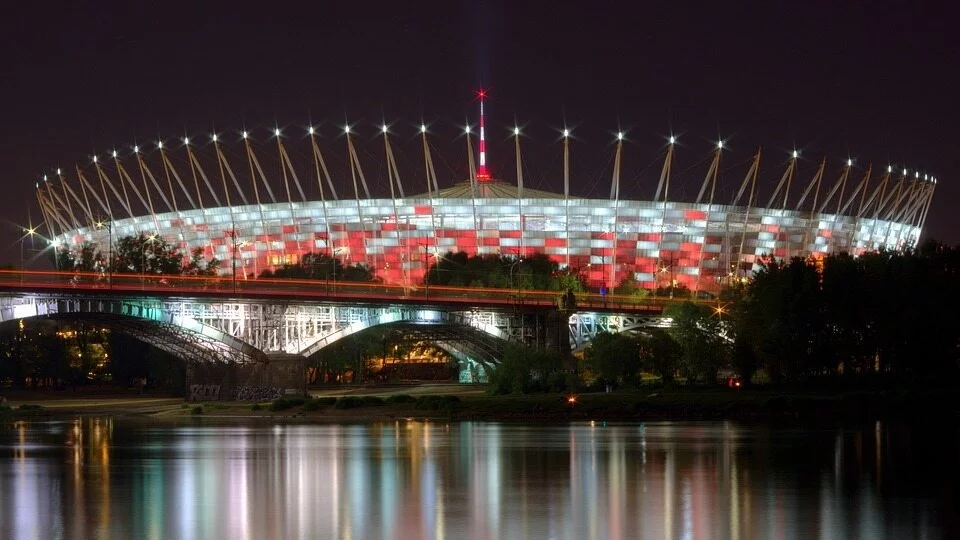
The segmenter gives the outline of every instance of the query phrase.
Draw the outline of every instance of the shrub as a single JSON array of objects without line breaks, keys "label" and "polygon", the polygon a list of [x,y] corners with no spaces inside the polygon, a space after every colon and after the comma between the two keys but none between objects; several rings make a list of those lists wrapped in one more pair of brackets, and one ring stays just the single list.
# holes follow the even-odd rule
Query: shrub
[{"label": "shrub", "polygon": [[286,398],[286,400],[290,403],[291,407],[304,405],[303,404],[307,401],[305,398],[297,396],[298,397],[294,397]]},{"label": "shrub", "polygon": [[364,405],[371,406],[383,406],[385,403],[383,399],[379,397],[375,396],[364,396],[361,398]]},{"label": "shrub", "polygon": [[364,404],[363,399],[355,396],[346,396],[337,400],[334,407],[337,409],[349,409],[361,407]]},{"label": "shrub", "polygon": [[451,410],[460,401],[459,397],[451,395],[430,395],[421,397],[417,401],[416,408],[426,410]]},{"label": "shrub", "polygon": [[259,411],[263,409],[259,403],[254,403],[251,407],[251,411]]},{"label": "shrub", "polygon": [[21,404],[18,409],[20,411],[32,411],[41,410],[43,407],[39,405],[33,404]]},{"label": "shrub", "polygon": [[201,406],[194,406],[191,410],[191,415],[198,415],[203,414],[203,407]]},{"label": "shrub", "polygon": [[392,395],[386,398],[385,402],[389,404],[402,403],[416,403],[417,399],[407,394],[395,394],[397,395]]},{"label": "shrub", "polygon": [[293,406],[290,401],[284,398],[279,398],[271,403],[268,410],[276,412],[279,411],[283,411],[289,409]]}]

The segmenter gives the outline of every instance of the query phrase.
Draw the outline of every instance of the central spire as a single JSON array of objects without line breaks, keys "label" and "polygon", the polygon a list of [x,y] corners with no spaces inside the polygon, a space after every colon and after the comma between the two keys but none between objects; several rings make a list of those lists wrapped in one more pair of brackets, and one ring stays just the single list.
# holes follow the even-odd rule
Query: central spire
[{"label": "central spire", "polygon": [[479,128],[480,132],[479,149],[479,165],[477,173],[477,180],[483,182],[490,181],[491,177],[487,171],[486,163],[485,142],[485,119],[484,104],[486,96],[486,90],[482,88],[477,93],[480,104],[480,119]]}]

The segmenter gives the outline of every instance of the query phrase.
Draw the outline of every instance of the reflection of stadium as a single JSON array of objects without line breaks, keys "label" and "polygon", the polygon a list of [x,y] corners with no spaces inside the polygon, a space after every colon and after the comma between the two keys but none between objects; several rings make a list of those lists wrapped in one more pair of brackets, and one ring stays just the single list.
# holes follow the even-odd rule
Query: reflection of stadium
[{"label": "reflection of stadium", "polygon": [[[479,167],[475,167],[470,133],[466,133],[469,180],[440,190],[425,127],[421,131],[422,157],[418,167],[426,178],[426,193],[406,195],[387,130],[382,133],[389,196],[373,199],[349,128],[341,134],[347,147],[345,182],[353,197],[340,197],[312,127],[300,155],[292,148],[298,136],[278,136],[258,150],[244,131],[241,155],[232,154],[217,137],[203,146],[185,139],[171,145],[152,145],[150,151],[135,147],[131,155],[103,157],[68,179],[65,170],[37,186],[38,201],[55,242],[75,246],[84,241],[95,241],[105,253],[110,242],[133,233],[156,234],[190,249],[198,246],[225,262],[220,271],[246,279],[283,263],[294,263],[306,252],[333,254],[346,264],[366,263],[387,283],[419,284],[431,257],[450,251],[521,256],[542,251],[563,266],[579,269],[592,286],[612,286],[629,277],[649,288],[674,281],[694,289],[714,289],[724,282],[747,274],[764,254],[787,257],[910,246],[919,238],[935,186],[935,179],[909,170],[856,170],[850,161],[835,170],[822,161],[811,177],[800,178],[796,152],[773,189],[759,187],[760,152],[755,155],[742,180],[734,184],[735,198],[719,201],[717,183],[723,145],[718,143],[695,200],[683,202],[669,199],[674,140],[670,139],[652,200],[620,199],[620,160],[622,141],[617,144],[609,199],[588,199],[569,195],[568,137],[564,137],[564,194],[524,188],[519,136],[516,132],[517,183],[494,181],[486,171],[482,138]],[[273,156],[269,165],[261,163],[267,153]]]}]

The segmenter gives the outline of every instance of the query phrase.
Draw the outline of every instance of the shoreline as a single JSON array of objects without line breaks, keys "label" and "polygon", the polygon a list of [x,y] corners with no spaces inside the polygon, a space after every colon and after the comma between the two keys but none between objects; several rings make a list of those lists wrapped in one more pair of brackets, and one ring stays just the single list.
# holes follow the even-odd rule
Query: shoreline
[{"label": "shoreline", "polygon": [[[498,422],[661,421],[710,421],[781,422],[859,421],[883,419],[927,420],[960,419],[960,402],[954,389],[873,390],[833,392],[749,390],[731,391],[711,389],[658,390],[579,394],[572,403],[562,394],[538,394],[489,396],[474,388],[458,394],[411,391],[402,402],[391,401],[383,389],[338,389],[314,399],[312,406],[297,404],[282,410],[271,410],[270,402],[261,403],[257,411],[251,402],[187,402],[179,397],[120,394],[73,396],[36,393],[22,396],[8,395],[8,408],[0,411],[0,421],[33,420],[57,421],[94,416],[108,416],[176,421],[307,423],[362,423],[405,420],[459,422],[473,421]],[[352,402],[336,404],[338,399]],[[389,399],[375,397],[378,393]]]}]

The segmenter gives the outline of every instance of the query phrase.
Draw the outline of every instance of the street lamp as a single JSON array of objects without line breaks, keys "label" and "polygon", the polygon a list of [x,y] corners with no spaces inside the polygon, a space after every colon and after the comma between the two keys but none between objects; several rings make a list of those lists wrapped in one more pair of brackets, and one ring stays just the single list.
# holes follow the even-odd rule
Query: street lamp
[{"label": "street lamp", "polygon": [[[510,287],[513,283],[513,274],[514,268],[523,262],[523,257],[519,257],[515,262],[511,264],[509,274]],[[516,297],[518,304],[521,298],[520,293],[521,287],[521,283],[519,274],[518,273],[517,286],[517,290]]]},{"label": "street lamp", "polygon": [[141,276],[141,284],[142,288],[145,287],[146,261],[145,253],[148,245],[151,245],[151,255],[154,256],[155,254],[152,249],[152,245],[155,240],[156,236],[155,235],[151,235],[147,237],[141,249],[141,266],[140,270]]},{"label": "street lamp", "polygon": [[108,283],[108,287],[112,289],[112,268],[113,264],[112,241],[112,221],[98,221],[96,225],[98,229],[107,228],[108,232],[108,258],[107,263]]},{"label": "street lamp", "polygon": [[36,227],[24,227],[23,230],[24,234],[20,238],[20,279],[23,284],[23,273],[25,269],[24,260],[24,241],[26,237],[30,237],[31,245],[33,245],[33,236],[36,232]]}]

